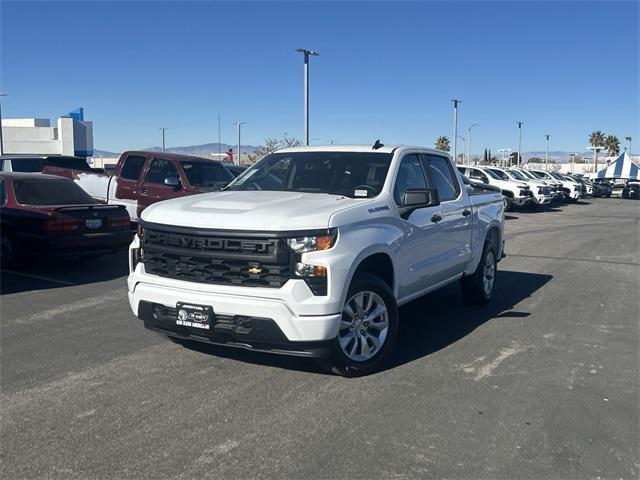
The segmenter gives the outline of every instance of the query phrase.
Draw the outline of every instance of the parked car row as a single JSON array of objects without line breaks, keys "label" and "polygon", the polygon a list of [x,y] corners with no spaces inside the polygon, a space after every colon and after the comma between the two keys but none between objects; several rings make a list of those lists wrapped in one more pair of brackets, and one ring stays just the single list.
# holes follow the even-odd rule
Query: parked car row
[{"label": "parked car row", "polygon": [[458,170],[472,181],[494,186],[501,189],[507,210],[511,210],[516,207],[535,206],[541,207],[556,202],[576,202],[581,198],[589,196],[608,197],[612,196],[612,187],[609,183],[601,182],[593,182],[585,177],[533,169],[513,168],[503,168],[491,166],[473,166],[459,165]]},{"label": "parked car row", "polygon": [[1,257],[3,265],[15,265],[38,254],[52,256],[69,255],[95,259],[101,254],[116,250],[131,242],[132,226],[142,210],[153,203],[172,198],[221,189],[246,168],[197,157],[153,152],[125,152],[121,157],[113,175],[104,174],[104,170],[90,167],[85,158],[68,156],[5,155],[0,157],[0,176]]}]

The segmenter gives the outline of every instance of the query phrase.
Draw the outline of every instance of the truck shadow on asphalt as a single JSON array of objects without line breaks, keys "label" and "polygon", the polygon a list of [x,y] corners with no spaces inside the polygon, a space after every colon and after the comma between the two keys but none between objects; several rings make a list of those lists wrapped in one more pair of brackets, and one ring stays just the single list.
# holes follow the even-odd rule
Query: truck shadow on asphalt
[{"label": "truck shadow on asphalt", "polygon": [[94,260],[80,260],[74,257],[56,258],[47,258],[31,259],[18,267],[0,270],[0,295],[73,286],[107,281],[128,275],[128,249],[122,249],[115,253],[103,255]]},{"label": "truck shadow on asphalt", "polygon": [[[509,271],[499,271],[492,301],[486,306],[466,306],[462,301],[458,281],[438,291],[434,292],[401,307],[400,312],[400,329],[397,344],[389,363],[384,370],[389,370],[427,356],[457,342],[485,323],[497,318],[512,318],[517,319],[529,317],[530,312],[512,310],[515,306],[549,282],[553,277],[549,275]],[[279,368],[314,373],[325,373],[310,359],[262,353],[191,342],[183,344],[191,350],[248,363],[266,365]]]}]

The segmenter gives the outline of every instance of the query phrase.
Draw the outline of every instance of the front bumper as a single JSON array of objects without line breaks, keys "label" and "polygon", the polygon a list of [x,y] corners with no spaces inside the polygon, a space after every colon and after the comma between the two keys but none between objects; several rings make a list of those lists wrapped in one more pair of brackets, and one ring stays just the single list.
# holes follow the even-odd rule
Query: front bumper
[{"label": "front bumper", "polygon": [[[342,313],[320,315],[302,315],[294,313],[289,304],[295,302],[295,297],[301,295],[295,284],[288,292],[292,302],[288,302],[283,298],[264,297],[266,289],[259,289],[236,287],[238,293],[194,290],[199,285],[193,284],[186,288],[140,282],[134,284],[130,284],[128,296],[133,314],[145,322],[145,326],[154,329],[163,329],[162,325],[149,325],[148,304],[163,307],[168,310],[175,309],[178,302],[182,302],[211,306],[216,317],[243,319],[269,319],[282,333],[287,342],[314,342],[330,340],[336,337]],[[259,333],[255,333],[259,337],[250,339],[256,343],[264,343],[265,339],[261,339]],[[255,296],[249,296],[247,290],[252,291]],[[172,334],[169,328],[165,333]],[[213,343],[217,339],[209,339]]]},{"label": "front bumper", "polygon": [[515,197],[513,198],[507,198],[507,200],[511,202],[513,205],[518,206],[524,206],[528,204],[531,200],[531,198],[529,197]]},{"label": "front bumper", "polygon": [[532,204],[533,203],[539,205],[546,205],[552,202],[554,198],[553,196],[549,195],[539,195],[537,196],[535,195],[531,197]]},{"label": "front bumper", "polygon": [[305,357],[328,357],[331,347],[331,340],[317,341],[290,341],[272,318],[254,317],[236,315],[232,316],[216,314],[212,322],[210,330],[184,327],[176,324],[176,309],[145,301],[141,301],[138,305],[138,316],[144,323],[145,328],[176,338],[185,339],[216,345],[226,346],[254,351],[283,354]]}]

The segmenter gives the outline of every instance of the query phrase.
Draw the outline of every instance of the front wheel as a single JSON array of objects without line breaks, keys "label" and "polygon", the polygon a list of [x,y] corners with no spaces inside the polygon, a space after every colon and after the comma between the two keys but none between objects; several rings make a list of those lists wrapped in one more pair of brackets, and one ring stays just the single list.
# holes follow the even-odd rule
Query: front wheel
[{"label": "front wheel", "polygon": [[488,303],[491,300],[495,284],[495,279],[497,271],[497,248],[491,240],[487,240],[484,245],[481,259],[475,272],[470,276],[462,278],[461,283],[462,294],[464,299],[467,303],[483,305]]},{"label": "front wheel", "polygon": [[392,292],[388,285],[379,278],[369,274],[358,274],[353,280],[348,292],[346,301],[343,308],[338,334],[334,340],[329,358],[317,361],[322,367],[336,374],[348,377],[367,375],[380,369],[387,361],[396,342],[398,330],[398,308]]}]

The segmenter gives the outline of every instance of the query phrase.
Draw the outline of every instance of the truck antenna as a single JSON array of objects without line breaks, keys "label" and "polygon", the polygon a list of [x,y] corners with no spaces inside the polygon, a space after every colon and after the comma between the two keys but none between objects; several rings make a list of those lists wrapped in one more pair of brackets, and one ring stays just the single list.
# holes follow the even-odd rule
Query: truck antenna
[{"label": "truck antenna", "polygon": [[385,146],[381,143],[379,139],[377,139],[372,148],[374,150],[376,150]]}]

